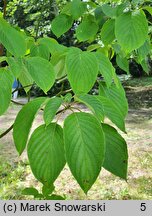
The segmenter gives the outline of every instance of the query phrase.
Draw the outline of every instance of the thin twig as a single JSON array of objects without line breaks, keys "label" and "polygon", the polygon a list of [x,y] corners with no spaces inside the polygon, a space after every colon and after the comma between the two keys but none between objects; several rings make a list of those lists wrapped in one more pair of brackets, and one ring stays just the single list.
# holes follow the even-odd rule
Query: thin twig
[{"label": "thin twig", "polygon": [[15,124],[12,124],[6,131],[1,134],[0,135],[0,139],[3,137],[13,129],[13,125]]},{"label": "thin twig", "polygon": [[7,0],[3,0],[4,5],[3,10],[3,17],[5,20],[6,14],[7,2]]},{"label": "thin twig", "polygon": [[12,94],[16,92],[17,91],[21,90],[25,88],[31,87],[33,84],[29,84],[29,85],[21,87],[17,87],[12,93]]},{"label": "thin twig", "polygon": [[67,93],[72,92],[72,89],[67,89],[69,90],[61,91],[55,95],[56,97]]},{"label": "thin twig", "polygon": [[15,101],[11,99],[11,102],[17,105],[19,105],[24,106],[25,104]]},{"label": "thin twig", "polygon": [[73,107],[70,108],[80,111],[78,112],[82,112],[79,108]]}]

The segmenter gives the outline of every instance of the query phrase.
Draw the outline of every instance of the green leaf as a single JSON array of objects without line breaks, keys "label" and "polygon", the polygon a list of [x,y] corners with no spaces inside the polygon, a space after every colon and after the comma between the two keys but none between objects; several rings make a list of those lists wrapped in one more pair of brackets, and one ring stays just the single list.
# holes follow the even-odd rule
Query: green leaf
[{"label": "green leaf", "polygon": [[77,19],[82,15],[84,15],[82,14],[86,11],[87,7],[86,3],[81,1],[82,0],[73,0],[71,3],[70,7],[70,11],[73,18],[74,19],[76,20]]},{"label": "green leaf", "polygon": [[144,43],[147,38],[148,34],[148,24],[145,15],[142,11],[136,11],[132,12],[128,12],[123,14],[116,19],[115,28],[115,34],[118,41],[124,50],[130,52],[138,48]]},{"label": "green leaf", "polygon": [[65,200],[65,198],[61,196],[53,194],[54,195],[48,196],[47,195],[47,200]]},{"label": "green leaf", "polygon": [[148,74],[150,73],[151,69],[150,67],[147,59],[143,59],[140,64],[141,64],[142,67],[144,71]]},{"label": "green leaf", "polygon": [[73,21],[72,17],[65,14],[60,14],[52,21],[51,28],[54,34],[58,37],[59,37],[66,32],[72,27]]},{"label": "green leaf", "polygon": [[57,52],[53,55],[52,55],[51,59],[51,63],[53,64],[56,76],[56,79],[58,79],[66,75],[67,71],[66,70],[65,60],[66,56],[65,53],[61,53]]},{"label": "green leaf", "polygon": [[96,80],[98,72],[98,62],[94,54],[95,53],[86,52],[88,51],[82,52],[81,50],[77,49],[71,49],[68,53],[66,58],[66,62],[67,72],[68,78],[72,87],[73,91],[78,94],[79,93],[86,93],[90,91],[90,90],[93,86]]},{"label": "green leaf", "polygon": [[102,4],[102,9],[105,15],[109,17],[114,18],[116,17],[116,11],[117,11],[116,7],[113,7],[108,4],[104,4],[103,6]]},{"label": "green leaf", "polygon": [[93,19],[91,15],[91,19],[90,16],[88,17],[82,21],[82,23],[77,27],[76,32],[76,36],[79,41],[85,41],[94,39],[94,38],[97,33],[98,29],[98,25],[95,21],[93,16]]},{"label": "green leaf", "polygon": [[118,133],[116,129],[115,129],[109,125],[105,124],[102,124],[103,131],[104,131],[106,147],[105,157],[103,165],[104,168],[112,173],[117,176],[126,180],[127,179],[127,175],[128,157],[127,146],[125,141],[123,137]]},{"label": "green leaf", "polygon": [[7,61],[9,65],[11,71],[16,78],[18,78],[22,70],[22,60],[20,58],[8,57],[7,56]]},{"label": "green leaf", "polygon": [[71,93],[67,93],[63,98],[63,101],[66,103],[70,103],[72,99],[72,94]]},{"label": "green leaf", "polygon": [[123,112],[126,108],[124,103],[124,108],[122,104],[121,104],[117,107],[117,105],[118,103],[115,104],[111,99],[112,98],[106,98],[109,96],[105,95],[103,96],[87,95],[80,95],[79,97],[78,95],[78,100],[87,105],[95,115],[100,121],[103,121],[105,116],[109,118],[116,126],[124,132],[125,132],[125,126],[124,117],[125,119],[124,113],[118,108],[120,105],[123,110]]},{"label": "green leaf", "polygon": [[[18,61],[17,65],[18,63],[18,67],[16,64],[16,66],[19,70],[19,66],[21,71],[18,77],[19,80],[23,87],[26,86],[33,84],[34,80],[33,82],[33,79],[29,73],[26,67],[22,61],[21,66]],[[31,89],[31,86],[28,87],[24,89],[26,93]]]},{"label": "green leaf", "polygon": [[115,18],[123,13],[124,9],[128,6],[127,5],[126,3],[123,4],[122,2],[121,4],[114,7],[108,4],[104,4],[102,7],[102,9],[105,15],[109,16],[107,17]]},{"label": "green leaf", "polygon": [[87,47],[87,51],[91,51],[90,52],[95,50],[101,48],[101,45],[99,44],[93,44]]},{"label": "green leaf", "polygon": [[31,57],[38,56],[43,58],[47,60],[49,60],[50,56],[50,52],[48,47],[44,44],[35,44],[31,47],[30,51],[30,55]]},{"label": "green leaf", "polygon": [[43,115],[46,126],[48,126],[52,121],[55,116],[55,115],[57,111],[61,105],[62,103],[62,99],[58,97],[53,97],[55,98],[51,98],[47,103],[45,107]]},{"label": "green leaf", "polygon": [[7,109],[10,103],[11,98],[12,94],[13,77],[11,73],[7,69],[3,68],[0,68],[0,115],[2,115]]},{"label": "green leaf", "polygon": [[94,12],[95,18],[99,26],[100,29],[106,21],[107,20],[107,16],[103,13],[102,6],[97,7],[96,5],[95,8]]},{"label": "green leaf", "polygon": [[51,195],[54,190],[55,189],[54,185],[52,185],[49,187],[48,187],[44,185],[43,184],[42,191],[42,192],[45,197],[49,195],[50,193]]},{"label": "green leaf", "polygon": [[110,99],[111,103],[113,103],[113,105],[117,107],[117,108],[121,113],[121,115],[125,118],[128,112],[128,103],[126,97],[125,92],[122,86],[121,87],[121,83],[119,83],[119,88],[114,84],[109,88],[107,88],[105,84],[102,82],[100,82],[99,87],[99,94],[104,97],[106,97]]},{"label": "green leaf", "polygon": [[26,46],[25,39],[21,32],[20,32],[16,30],[12,27],[1,17],[0,18],[0,41],[9,52],[16,57],[24,56],[24,55],[26,51]]},{"label": "green leaf", "polygon": [[99,52],[98,53],[97,51],[96,56],[98,60],[99,66],[99,71],[103,76],[108,87],[111,85],[113,78],[113,74],[115,70],[113,66],[108,57],[107,57],[103,54]]},{"label": "green leaf", "polygon": [[51,123],[50,125],[46,127],[46,125],[42,125],[35,130],[31,136],[30,140],[29,141],[27,151],[30,164],[32,171],[36,178],[46,186],[49,187],[52,185],[62,170],[65,164],[64,150],[63,135],[63,131],[61,127],[55,123]]},{"label": "green leaf", "polygon": [[151,50],[150,41],[146,40],[144,44],[142,46],[137,49],[137,57],[139,62],[141,63],[147,56],[150,52]]},{"label": "green leaf", "polygon": [[30,195],[37,196],[39,194],[38,190],[32,187],[28,188],[25,188],[22,192],[23,195]]},{"label": "green leaf", "polygon": [[100,102],[96,96],[87,94],[86,95],[82,95],[78,96],[77,100],[85,104],[97,117],[100,121],[103,121],[104,119],[104,114],[105,116],[102,103]]},{"label": "green leaf", "polygon": [[115,38],[115,20],[111,19],[110,19],[106,21],[102,27],[101,32],[101,39],[105,45],[108,45],[112,43]]},{"label": "green leaf", "polygon": [[46,37],[44,38],[42,38],[38,39],[38,43],[41,45],[46,45],[44,46],[48,47],[49,51],[50,51],[51,55],[57,52],[62,52],[67,50],[67,47],[64,46],[59,44],[54,38],[50,38]]},{"label": "green leaf", "polygon": [[105,150],[104,145],[104,136],[101,125],[98,121],[92,114],[86,113],[81,112],[79,113],[74,113],[70,115],[65,119],[64,126],[63,131],[64,129],[64,133],[65,149],[67,162],[73,175],[85,193],[89,190],[95,181],[99,174],[103,163]]},{"label": "green leaf", "polygon": [[119,55],[117,55],[116,58],[116,62],[119,67],[126,72],[127,72],[128,75],[129,73],[129,63],[127,59],[128,58],[123,58]]},{"label": "green leaf", "polygon": [[148,6],[146,6],[141,9],[148,11],[152,16],[152,7]]},{"label": "green leaf", "polygon": [[21,109],[16,118],[15,121],[13,129],[13,136],[16,148],[20,155],[24,150],[25,149],[28,138],[32,124],[33,121],[38,110],[44,102],[45,102],[46,98],[38,98],[28,103]]},{"label": "green leaf", "polygon": [[25,66],[26,66],[29,73],[38,86],[46,93],[53,85],[55,81],[55,74],[54,69],[51,63],[48,61],[40,57],[30,57],[25,59]]}]

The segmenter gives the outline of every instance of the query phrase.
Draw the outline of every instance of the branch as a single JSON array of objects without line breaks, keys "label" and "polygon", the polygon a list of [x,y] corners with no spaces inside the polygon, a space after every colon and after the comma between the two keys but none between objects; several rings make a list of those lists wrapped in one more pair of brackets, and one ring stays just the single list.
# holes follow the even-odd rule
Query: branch
[{"label": "branch", "polygon": [[[8,128],[8,129],[1,134],[0,135],[0,139],[6,135],[13,129],[14,123]],[[69,105],[67,106],[63,109],[59,110],[56,114],[57,115],[63,112],[69,108],[71,106]],[[18,104],[20,103],[13,101],[14,102]],[[25,104],[21,104],[19,105],[23,105]],[[41,108],[41,110],[42,110],[42,109]]]},{"label": "branch", "polygon": [[7,17],[6,16],[6,12],[7,4],[7,0],[3,0],[4,5],[3,10],[3,18]]},{"label": "branch", "polygon": [[25,104],[15,101],[11,99],[11,102],[17,105],[19,105],[24,106]]},{"label": "branch", "polygon": [[17,91],[21,90],[25,88],[31,87],[33,84],[29,84],[29,85],[21,87],[18,88],[18,86],[12,93],[12,94],[16,92]]},{"label": "branch", "polygon": [[69,90],[61,91],[55,95],[56,97],[67,93],[72,92],[72,89],[67,89]]},{"label": "branch", "polygon": [[1,134],[0,135],[0,139],[3,137],[13,129],[13,125],[15,124],[12,124],[8,129]]}]

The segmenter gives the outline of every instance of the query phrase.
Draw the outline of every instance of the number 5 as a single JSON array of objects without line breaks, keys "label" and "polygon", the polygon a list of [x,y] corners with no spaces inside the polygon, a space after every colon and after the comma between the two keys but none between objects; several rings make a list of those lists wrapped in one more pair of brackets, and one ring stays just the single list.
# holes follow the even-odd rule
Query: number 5
[{"label": "number 5", "polygon": [[141,211],[145,211],[146,209],[146,203],[141,203],[140,211],[141,209]]}]

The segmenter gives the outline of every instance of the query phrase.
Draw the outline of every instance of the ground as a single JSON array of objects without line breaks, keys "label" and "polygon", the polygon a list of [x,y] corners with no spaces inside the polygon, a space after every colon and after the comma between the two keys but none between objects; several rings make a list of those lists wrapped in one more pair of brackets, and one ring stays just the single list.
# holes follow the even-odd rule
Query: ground
[{"label": "ground", "polygon": [[[87,195],[85,195],[76,182],[69,171],[68,166],[64,169],[55,183],[56,189],[56,194],[65,195],[67,199],[93,199],[91,200],[100,199],[152,199],[152,184],[151,186],[152,178],[152,135],[151,131],[152,119],[152,79],[143,78],[141,79],[135,79],[125,82],[124,85],[129,104],[129,113],[126,122],[127,135],[122,134],[125,138],[128,145],[129,157],[128,178],[127,182],[111,174],[102,168],[102,170],[97,180]],[[32,197],[22,196],[22,190],[26,187],[35,187],[41,190],[41,186],[34,178],[29,167],[28,161],[25,153],[20,157],[17,155],[13,141],[11,132],[4,137],[0,141],[0,199],[32,199]],[[4,116],[0,117],[0,133],[6,129],[13,121],[17,113],[21,107],[12,104]],[[33,126],[32,131],[39,124],[42,122],[42,113],[39,113]],[[80,108],[86,110],[85,106]]]}]

